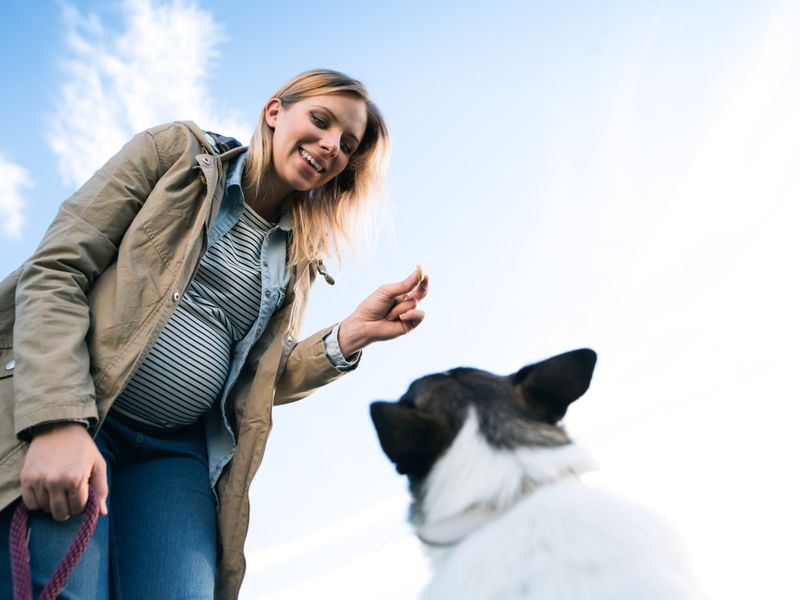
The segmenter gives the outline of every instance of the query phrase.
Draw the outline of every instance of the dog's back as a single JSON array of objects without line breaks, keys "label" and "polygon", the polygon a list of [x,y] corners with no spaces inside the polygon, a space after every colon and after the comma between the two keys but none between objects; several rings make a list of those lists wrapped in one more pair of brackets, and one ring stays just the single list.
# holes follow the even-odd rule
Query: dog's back
[{"label": "dog's back", "polygon": [[477,599],[533,600],[690,600],[704,598],[682,558],[681,543],[669,526],[651,512],[606,492],[585,487],[578,477],[594,465],[557,424],[570,404],[587,390],[595,362],[595,353],[584,349],[529,366],[505,378],[472,369],[460,369],[416,380],[398,403],[373,403],[372,415],[383,448],[401,473],[408,475],[414,502],[410,516],[419,536],[436,554],[437,569],[423,596],[427,600]]}]

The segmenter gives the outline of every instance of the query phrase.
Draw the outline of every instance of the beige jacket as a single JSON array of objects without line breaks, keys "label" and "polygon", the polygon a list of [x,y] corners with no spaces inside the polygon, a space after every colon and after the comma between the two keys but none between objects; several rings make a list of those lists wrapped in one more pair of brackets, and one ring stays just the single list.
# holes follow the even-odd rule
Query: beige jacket
[{"label": "beige jacket", "polygon": [[[239,148],[217,156],[196,124],[184,122],[162,125],[137,135],[61,206],[37,251],[21,268],[0,283],[0,507],[4,507],[20,496],[19,475],[27,446],[24,433],[30,427],[51,420],[83,418],[93,420],[92,434],[97,432],[113,402],[176,307],[206,249],[207,233],[223,198],[227,160],[243,150]],[[325,356],[323,338],[329,328],[296,342],[317,264],[316,260],[292,271],[285,301],[255,345],[227,402],[234,408],[238,436],[236,453],[217,482],[220,553],[218,557],[217,600],[236,598],[246,570],[243,549],[249,518],[248,489],[262,458],[271,423],[271,406],[299,399],[342,375]]]}]

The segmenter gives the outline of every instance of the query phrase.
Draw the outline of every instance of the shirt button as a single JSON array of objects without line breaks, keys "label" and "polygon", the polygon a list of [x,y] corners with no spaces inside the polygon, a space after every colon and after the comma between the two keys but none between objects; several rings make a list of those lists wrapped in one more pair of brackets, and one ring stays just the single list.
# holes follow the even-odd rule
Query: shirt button
[{"label": "shirt button", "polygon": [[14,360],[9,360],[5,365],[5,369],[6,371],[10,371],[14,369],[16,364]]},{"label": "shirt button", "polygon": [[172,296],[172,298],[174,302],[178,302],[180,299],[180,295],[178,292],[174,292]]},{"label": "shirt button", "polygon": [[267,267],[268,266],[268,262],[266,261],[262,261],[261,264],[263,267]]},{"label": "shirt button", "polygon": [[269,298],[270,296],[271,298],[271,292],[270,290],[266,290],[265,292],[265,296]]},{"label": "shirt button", "polygon": [[286,337],[288,344],[293,344],[294,342],[294,340],[292,336],[290,335]]}]

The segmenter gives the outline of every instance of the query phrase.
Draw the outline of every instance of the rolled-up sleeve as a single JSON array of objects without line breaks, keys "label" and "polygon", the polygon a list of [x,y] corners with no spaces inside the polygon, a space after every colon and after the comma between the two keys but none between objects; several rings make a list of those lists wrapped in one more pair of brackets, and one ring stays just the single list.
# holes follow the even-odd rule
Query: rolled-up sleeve
[{"label": "rolled-up sleeve", "polygon": [[332,366],[341,371],[346,372],[354,369],[358,366],[361,356],[361,350],[358,351],[349,358],[344,357],[341,351],[338,340],[338,334],[340,323],[337,323],[334,327],[331,332],[323,337],[326,355]]}]

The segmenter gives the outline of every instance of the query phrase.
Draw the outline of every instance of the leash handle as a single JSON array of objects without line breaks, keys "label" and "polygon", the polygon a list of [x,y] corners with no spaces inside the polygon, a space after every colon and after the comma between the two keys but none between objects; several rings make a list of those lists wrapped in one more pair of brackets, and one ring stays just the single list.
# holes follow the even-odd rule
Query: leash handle
[{"label": "leash handle", "polygon": [[[64,558],[59,564],[42,591],[38,600],[55,600],[86,548],[96,526],[99,514],[99,507],[93,489],[89,487],[88,499],[81,524]],[[20,499],[13,515],[10,530],[10,547],[14,600],[32,600],[32,587],[28,546],[28,527],[29,511]]]}]

